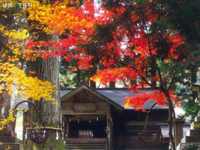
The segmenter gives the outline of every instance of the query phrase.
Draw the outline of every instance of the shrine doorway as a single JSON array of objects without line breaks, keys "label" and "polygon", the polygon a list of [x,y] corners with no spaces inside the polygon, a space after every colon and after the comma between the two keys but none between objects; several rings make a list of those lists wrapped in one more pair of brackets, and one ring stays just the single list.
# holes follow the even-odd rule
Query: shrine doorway
[{"label": "shrine doorway", "polygon": [[107,128],[106,115],[100,117],[98,116],[77,116],[71,117],[73,116],[66,116],[68,115],[64,116],[64,132],[65,138],[102,138],[107,138]]}]

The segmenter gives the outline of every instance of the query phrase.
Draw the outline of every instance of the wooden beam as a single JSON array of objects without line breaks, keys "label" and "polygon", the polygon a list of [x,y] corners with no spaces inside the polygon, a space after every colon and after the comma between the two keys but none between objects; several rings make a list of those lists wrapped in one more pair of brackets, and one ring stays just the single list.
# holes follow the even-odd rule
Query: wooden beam
[{"label": "wooden beam", "polygon": [[108,141],[108,150],[113,150],[113,126],[112,115],[111,110],[109,105],[107,112],[107,123],[108,131],[107,135]]},{"label": "wooden beam", "polygon": [[70,130],[69,132],[70,127],[69,129],[70,123],[68,119],[66,119],[66,138],[69,138]]},{"label": "wooden beam", "polygon": [[75,115],[73,116],[78,115],[90,115],[88,116],[97,115],[105,115],[108,113],[105,111],[103,111],[101,112],[102,111],[90,112],[89,113],[87,112],[88,113],[84,112],[80,113],[82,112],[76,112],[72,111],[74,112],[70,111],[71,112],[67,111],[62,111],[62,115]]},{"label": "wooden beam", "polygon": [[91,113],[96,111],[96,105],[93,103],[74,103],[74,111],[77,112],[91,112]]}]

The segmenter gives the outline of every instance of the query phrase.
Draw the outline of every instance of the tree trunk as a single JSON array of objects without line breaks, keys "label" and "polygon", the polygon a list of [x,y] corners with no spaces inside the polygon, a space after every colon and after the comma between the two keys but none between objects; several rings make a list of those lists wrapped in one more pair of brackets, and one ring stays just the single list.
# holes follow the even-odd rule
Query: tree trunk
[{"label": "tree trunk", "polygon": [[173,150],[176,150],[175,144],[172,132],[174,131],[172,130],[173,124],[173,115],[175,117],[173,105],[169,95],[169,91],[164,91],[164,93],[167,99],[168,107],[168,114],[169,112],[168,120],[168,124],[169,136],[171,145]]},{"label": "tree trunk", "polygon": [[[90,69],[90,71],[89,78],[96,74],[97,70],[96,66],[94,66],[94,67]],[[92,81],[90,81],[90,87],[95,88],[96,88],[96,82]]]},{"label": "tree trunk", "polygon": [[43,122],[45,125],[46,126],[56,127],[59,128],[60,126],[60,109],[61,103],[60,105],[59,88],[59,62],[58,57],[52,58],[54,57],[51,57],[47,60],[45,62],[44,60],[42,65],[43,71],[42,76],[43,74],[43,81],[48,81],[52,83],[52,84],[56,86],[56,91],[57,89],[58,93],[53,93],[52,96],[58,104],[59,105],[52,105],[52,101],[47,101],[43,100],[42,105],[42,116]]},{"label": "tree trunk", "polygon": [[192,83],[196,83],[197,81],[197,70],[194,65],[193,67],[192,65],[192,69],[190,70],[191,72],[191,81]]},{"label": "tree trunk", "polygon": [[79,68],[78,67],[77,65],[77,73],[76,71],[77,75],[77,80],[76,87],[80,86],[81,82],[82,82],[81,79],[81,72]]},{"label": "tree trunk", "polygon": [[[61,125],[61,106],[59,92],[59,57],[51,57],[47,60],[42,61],[42,72],[41,76],[43,81],[48,81],[55,85],[57,92],[56,92],[52,94],[52,98],[54,98],[58,105],[53,105],[51,101],[42,100],[41,105],[41,114],[42,122],[45,127],[51,129],[46,130],[46,131],[49,135],[47,141],[41,144],[37,144],[32,142],[30,138],[27,139],[25,150],[64,150],[66,149],[62,140],[61,131],[60,129]],[[56,37],[53,36],[54,41]]]},{"label": "tree trunk", "polygon": [[[156,75],[156,68],[154,64],[152,62],[151,65],[151,78],[155,77]],[[155,88],[156,86],[156,81],[152,81],[151,85],[152,84]]]},{"label": "tree trunk", "polygon": [[110,88],[115,88],[115,82],[110,82]]}]

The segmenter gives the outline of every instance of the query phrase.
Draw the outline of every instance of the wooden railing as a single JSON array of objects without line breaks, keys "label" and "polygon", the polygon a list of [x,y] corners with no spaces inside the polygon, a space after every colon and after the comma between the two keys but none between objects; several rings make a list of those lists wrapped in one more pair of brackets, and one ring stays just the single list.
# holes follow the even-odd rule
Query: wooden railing
[{"label": "wooden railing", "polygon": [[[144,125],[126,125],[125,128],[124,132],[124,136],[138,136],[138,134],[144,132]],[[161,127],[157,125],[147,125],[145,129],[146,132],[150,131],[149,132],[161,133]]]}]

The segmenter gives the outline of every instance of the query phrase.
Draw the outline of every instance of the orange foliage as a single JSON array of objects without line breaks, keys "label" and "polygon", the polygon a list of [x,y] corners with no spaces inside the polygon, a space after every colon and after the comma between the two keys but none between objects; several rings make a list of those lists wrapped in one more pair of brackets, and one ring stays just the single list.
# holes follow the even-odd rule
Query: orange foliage
[{"label": "orange foliage", "polygon": [[96,75],[95,75],[90,79],[93,80],[95,82],[99,81],[103,84],[105,85],[109,82],[115,82],[117,80],[125,80],[125,78],[129,78],[131,80],[136,80],[136,72],[134,70],[124,67],[122,68],[110,68],[99,71]]},{"label": "orange foliage", "polygon": [[[123,106],[128,107],[133,106],[136,110],[143,109],[144,109],[144,103],[150,100],[155,100],[157,102],[158,106],[162,106],[167,104],[166,97],[163,92],[161,92],[157,90],[153,92],[149,94],[148,94],[144,92],[140,95],[138,95],[134,97],[128,97],[124,99],[124,100],[126,104]],[[173,96],[174,92],[171,91],[169,92],[170,98],[173,102],[174,101],[177,106],[178,106],[177,97]]]},{"label": "orange foliage", "polygon": [[[168,65],[172,59],[181,59],[179,52],[180,48],[184,43],[185,39],[181,38],[177,32],[169,30],[162,33],[150,34],[149,28],[159,17],[159,11],[152,10],[152,0],[144,2],[148,7],[145,9],[143,14],[130,10],[123,3],[115,6],[117,7],[100,7],[95,10],[93,2],[85,1],[84,6],[82,6],[77,9],[73,7],[66,7],[68,3],[61,2],[57,2],[53,5],[42,5],[28,9],[29,13],[29,20],[35,20],[39,22],[43,30],[49,34],[54,33],[67,36],[66,38],[56,41],[47,41],[27,40],[26,47],[22,52],[23,56],[28,59],[36,57],[41,57],[46,60],[51,56],[63,56],[67,61],[76,60],[79,69],[85,69],[89,67],[92,67],[91,62],[96,60],[107,68],[100,71],[90,79],[96,82],[99,81],[104,84],[118,80],[123,80],[128,79],[133,80],[137,80],[137,84],[131,86],[132,91],[138,92],[141,87],[149,87],[148,82],[160,82],[165,80],[162,74],[149,78],[146,73],[150,68],[153,61],[151,58],[158,56],[159,52],[163,50],[159,43],[165,41],[170,47],[164,52],[164,60]],[[156,91],[151,94],[142,93],[142,95],[131,98],[126,98],[127,105],[135,107],[137,109],[143,108],[144,103],[150,99],[154,99],[160,105],[166,105],[166,98],[163,92]],[[95,30],[95,27],[99,26],[103,29],[109,25],[110,25],[108,36],[111,38],[100,40],[98,30]],[[169,91],[171,100],[175,101],[175,104],[178,104],[175,97],[173,97],[173,92]],[[90,51],[90,44],[94,46],[95,51],[94,54]],[[137,4],[134,3],[129,7],[137,9]],[[50,47],[53,49],[57,49],[56,51],[46,50],[45,47]],[[128,19],[124,23],[122,18]],[[71,69],[76,69],[75,67],[71,67]],[[183,59],[183,63],[187,60]],[[127,26],[126,22],[130,23]],[[143,80],[145,77],[147,80]]]}]

